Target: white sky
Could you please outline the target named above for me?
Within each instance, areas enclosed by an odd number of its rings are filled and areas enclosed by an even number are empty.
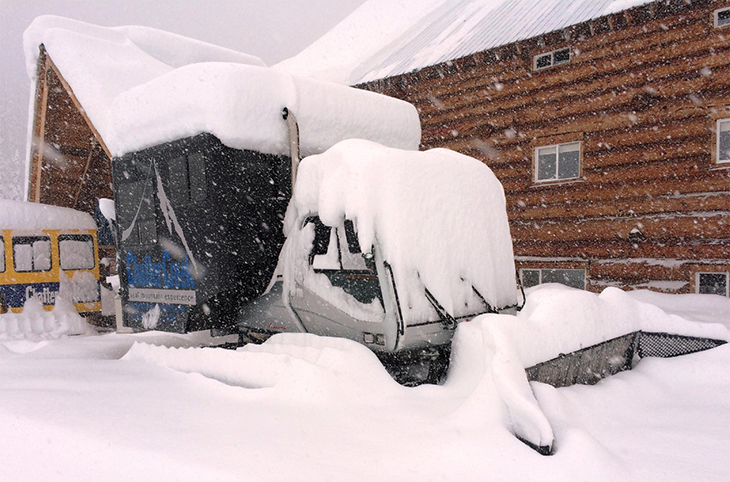
[[[177,33],[258,56],[270,65],[296,54],[337,24],[365,0],[28,0],[0,0],[0,198],[18,197],[19,159],[24,159],[30,82],[26,74],[22,45],[22,34],[35,17],[46,14],[60,15],[104,26],[131,25],[143,25]]]

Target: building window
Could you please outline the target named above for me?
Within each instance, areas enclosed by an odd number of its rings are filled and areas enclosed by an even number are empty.
[[[730,294],[730,285],[729,281],[730,273],[724,272],[705,272],[703,273],[697,273],[697,293],[704,294],[715,294],[728,297]]]
[[[577,179],[580,175],[580,142],[567,143],[549,146],[537,147],[535,153],[535,182]]]
[[[715,10],[714,15],[714,24],[716,28],[724,27],[730,24],[730,7],[726,8]]]
[[[16,272],[30,272],[49,271],[51,268],[51,245],[50,238],[39,236],[29,236],[25,237],[14,237],[12,241],[13,249],[14,267]]]
[[[59,235],[59,242],[60,264],[62,270],[93,269],[95,265],[95,259],[93,239],[91,235]]]
[[[173,203],[177,205],[200,202],[206,198],[206,188],[205,159],[202,154],[198,153],[193,154],[172,159],[169,162],[169,179],[171,195]]]
[[[523,287],[528,288],[541,284],[550,283],[559,283],[571,287],[579,289],[585,289],[585,285],[586,273],[584,269],[520,269],[520,275]]]
[[[565,48],[563,49],[557,50],[535,56],[534,59],[534,69],[538,70],[562,64],[568,63],[571,59],[570,48]]]
[[[730,119],[723,119],[717,121],[717,163],[726,163],[730,162]]]

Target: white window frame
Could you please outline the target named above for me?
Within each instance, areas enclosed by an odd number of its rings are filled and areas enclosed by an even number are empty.
[[[716,125],[716,164],[726,164],[730,163],[730,158],[721,160],[720,155],[720,146],[721,124],[728,124],[728,132],[730,132],[730,117],[725,119],[718,119]]]
[[[581,289],[585,290],[587,285],[587,270],[582,268],[520,268],[520,281],[522,284],[523,276],[524,271],[537,271],[539,275],[538,285],[543,284],[543,271],[583,271],[583,286]]]
[[[552,183],[570,181],[580,179],[582,172],[582,141],[573,141],[562,143],[536,147],[534,151],[534,157],[533,168],[534,172],[533,181],[536,183]],[[559,178],[560,154],[560,148],[563,147],[572,145],[576,144],[578,148],[578,172],[576,176],[567,178]],[[541,150],[546,150],[554,148],[556,156],[555,171],[555,178],[543,179],[539,179],[539,159]]]
[[[730,272],[725,272],[719,271],[715,272],[711,271],[700,271],[695,273],[695,293],[700,294],[700,276],[704,274],[716,275],[720,275],[724,274],[726,278],[726,284],[725,286],[726,290],[725,297],[730,297]]]
[[[533,70],[541,70],[549,68],[554,66],[561,65],[569,63],[572,59],[572,53],[571,48],[567,47],[565,48],[557,49],[549,52],[545,52],[534,56],[533,59]],[[563,61],[555,61],[555,53],[566,51],[568,51],[568,59]],[[550,56],[550,64],[542,67],[538,67],[538,59]]]
[[[719,13],[720,14],[721,13],[730,11],[730,7],[726,7],[719,9],[715,10],[713,15],[714,17],[714,27],[717,28],[722,28],[730,26],[730,19],[727,20],[727,23],[720,25]]]

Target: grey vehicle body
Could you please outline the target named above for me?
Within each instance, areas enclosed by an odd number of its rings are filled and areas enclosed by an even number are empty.
[[[366,345],[377,353],[393,353],[448,346],[457,324],[486,312],[496,311],[486,303],[482,312],[456,319],[451,317],[433,300],[434,314],[432,318],[409,323],[404,321],[396,284],[391,266],[384,260],[376,244],[364,255],[358,245],[352,221],[345,220],[340,226],[332,227],[324,226],[315,214],[306,220],[302,228],[311,223],[315,225],[315,240],[305,262],[313,275],[324,275],[329,282],[318,282],[318,289],[314,289],[301,279],[287,279],[280,275],[272,282],[267,293],[244,306],[239,313],[238,326],[243,339],[247,341],[262,341],[276,333],[299,332],[347,338]],[[351,306],[358,303],[369,308],[380,307],[382,315],[376,320],[359,317],[333,300],[341,300],[348,299]],[[318,257],[328,255],[335,262],[325,266],[317,263]]]

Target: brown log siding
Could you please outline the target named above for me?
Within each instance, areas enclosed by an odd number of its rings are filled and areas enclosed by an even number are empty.
[[[683,292],[694,290],[696,271],[730,271],[730,164],[716,164],[716,119],[730,118],[730,28],[714,28],[713,10],[730,6],[730,1],[693,1],[659,1],[545,35],[406,74],[359,86],[409,101],[419,109],[423,129],[422,148],[447,147],[480,159],[490,166],[504,185],[518,267],[575,268],[587,270],[589,289],[598,290],[609,284],[626,288],[647,287]],[[572,141],[581,141],[581,178],[555,183],[534,183],[534,148]],[[537,71],[531,69],[534,55],[566,47],[572,48],[571,63]],[[629,233],[636,227],[641,233],[638,239],[629,239]]]

